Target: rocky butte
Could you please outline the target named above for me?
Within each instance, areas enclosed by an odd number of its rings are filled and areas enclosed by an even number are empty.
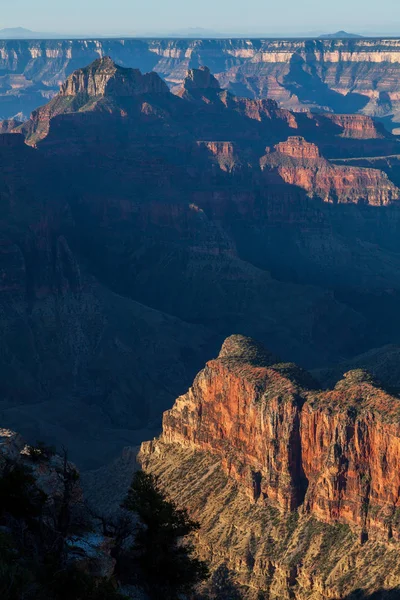
[[[164,414],[162,434],[158,440],[142,444],[140,459],[145,469],[158,475],[165,489],[201,523],[198,545],[199,552],[217,566],[225,562],[236,574],[239,581],[248,587],[245,597],[256,597],[254,588],[270,594],[269,598],[340,598],[359,588],[371,593],[379,589],[389,589],[399,585],[400,513],[400,399],[388,393],[364,370],[347,372],[332,390],[322,391],[310,375],[294,364],[282,363],[252,339],[236,335],[226,340],[217,359],[209,361],[186,394],[177,399],[173,408]]]
[[[287,183],[301,187],[309,194],[318,196],[328,202],[349,202],[364,203],[377,206],[388,204],[399,199],[400,195],[398,188],[390,181],[386,174],[376,169],[355,169],[348,166],[334,165],[322,157],[317,146],[307,142],[304,138],[292,136],[287,141],[277,144],[272,150],[267,147],[267,154],[261,158],[261,166],[264,170],[266,167],[275,168],[283,180]]]

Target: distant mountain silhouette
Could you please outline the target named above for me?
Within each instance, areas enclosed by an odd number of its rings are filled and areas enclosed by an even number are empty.
[[[198,27],[193,27],[189,28],[185,28],[168,33],[167,32],[167,37],[175,37],[196,38],[208,38],[223,37],[223,34],[214,30]]]
[[[0,38],[6,39],[27,38],[31,38],[37,36],[35,35],[40,35],[28,29],[21,27],[17,27],[13,28],[6,28],[0,29]]]
[[[12,40],[23,39],[68,39],[84,38],[88,37],[87,35],[77,34],[60,33],[50,32],[39,32],[35,31],[22,27],[17,27],[13,28],[6,28],[0,29],[0,39]]]
[[[343,38],[350,39],[348,38],[359,39],[363,37],[363,36],[358,34],[350,33],[349,33],[345,31],[341,30],[337,32],[330,34],[324,34],[320,36],[319,35],[319,39],[339,39]]]

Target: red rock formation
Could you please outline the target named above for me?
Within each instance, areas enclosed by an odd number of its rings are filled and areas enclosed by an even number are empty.
[[[314,144],[306,142],[303,137],[289,137],[287,141],[275,145],[273,153],[267,148],[267,153],[261,160],[261,168],[266,170],[267,180],[269,176],[268,169],[278,173],[285,183],[301,187],[312,197],[321,197],[325,202],[334,203],[359,203],[379,206],[386,205],[400,198],[400,190],[392,183],[384,172],[377,169],[367,169],[359,167],[340,166],[334,165],[320,156],[318,147]]]
[[[292,445],[296,446],[298,439],[298,387],[281,375],[279,371],[262,366],[272,362],[268,355],[259,360],[251,342],[244,340],[244,348],[231,339],[225,343],[218,359],[208,363],[206,367],[197,377],[193,386],[186,395],[178,399],[173,409],[164,415],[163,428],[163,438],[167,441],[195,444],[219,454],[228,473],[243,482],[246,488],[254,499],[261,495],[275,502],[285,510],[290,510],[298,505],[302,482]],[[281,398],[272,397],[268,405],[262,400],[268,392],[280,388]],[[244,360],[242,355],[255,352],[254,358]],[[281,452],[277,452],[276,445],[279,439]]]
[[[234,96],[226,91],[221,92],[221,100],[227,108],[234,110],[247,117],[261,122],[266,121],[276,121],[281,124],[281,127],[285,125],[294,130],[298,129],[297,116],[288,110],[280,108],[276,101],[269,99],[260,99],[256,100]]]
[[[320,115],[313,115],[318,120],[327,119],[336,125],[342,128],[341,137],[357,139],[382,139],[386,137],[387,133],[381,125],[368,116],[359,114],[351,114],[347,115],[343,114],[325,114],[321,117]]]
[[[279,508],[284,513],[298,508],[326,523],[345,522],[359,532],[362,540],[371,535],[400,540],[400,400],[381,390],[367,373],[360,371],[348,372],[332,391],[317,391],[311,376],[293,364],[277,364],[275,359],[251,340],[234,335],[225,342],[218,358],[209,362],[196,378],[191,389],[177,400],[173,408],[164,414],[162,443],[177,444],[217,455],[226,473],[240,484],[251,498]]]
[[[302,159],[316,159],[320,158],[320,153],[318,148],[315,144],[307,142],[303,137],[299,136],[293,136],[288,138],[287,142],[280,142],[275,146],[275,150],[280,153],[289,156],[293,158]]]
[[[223,171],[231,172],[235,166],[241,163],[239,153],[232,142],[213,142],[207,141],[203,142],[199,141],[198,145],[207,149],[216,160],[218,164]]]
[[[380,533],[385,538],[400,540],[400,482],[399,478],[400,456],[400,400],[380,389],[366,372],[358,370],[346,373],[334,390],[315,394],[308,394],[301,416],[302,462],[309,485],[305,501],[305,509],[315,515],[318,519],[330,522],[338,520],[360,528],[365,536],[371,531]]]

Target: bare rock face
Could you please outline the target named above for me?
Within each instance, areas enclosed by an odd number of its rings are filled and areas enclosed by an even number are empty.
[[[181,475],[181,491],[186,489],[185,459],[176,461],[173,467],[169,455],[189,452],[192,461],[210,460],[247,497],[248,507],[256,505],[258,536],[267,535],[270,510],[278,510],[278,522],[284,523],[291,512],[298,532],[312,519],[322,524],[320,529],[348,527],[355,545],[357,538],[361,544],[381,545],[383,554],[393,545],[400,548],[400,500],[399,496],[400,432],[400,400],[381,389],[369,374],[361,370],[351,371],[330,391],[320,391],[310,375],[293,364],[280,364],[264,349],[247,338],[234,336],[226,340],[217,359],[210,361],[198,375],[189,391],[178,399],[172,409],[164,414],[163,433],[159,440],[142,446],[141,459],[145,468],[153,472],[162,473],[161,461],[168,465],[163,476],[165,485],[171,480],[174,494],[179,494],[175,471]],[[315,590],[316,580],[300,566],[305,556],[300,552],[281,582],[275,572],[284,568],[283,553],[279,556],[264,548],[264,560],[274,559],[275,594],[278,598],[283,588],[297,586],[300,591],[293,597],[302,598],[307,591]],[[239,563],[246,560],[244,549],[220,546],[216,541],[217,531],[205,517],[204,546],[214,540],[216,553],[222,553],[240,571]],[[340,575],[331,573],[329,584],[334,599]],[[254,572],[254,562],[247,560],[248,577],[254,582],[260,573]],[[400,574],[397,564],[389,574],[394,585],[400,585]],[[362,586],[360,581],[350,577],[346,592]],[[193,499],[187,498],[186,506],[195,508],[198,491]],[[335,549],[339,552],[338,561],[346,560],[346,552]],[[319,574],[322,597],[326,581]],[[372,589],[380,587],[377,579],[369,583]],[[322,558],[316,559],[316,571],[320,569]],[[252,555],[257,555],[258,548],[253,544]],[[207,499],[202,509],[208,514]],[[237,521],[239,529],[242,518],[238,513]],[[311,533],[309,543],[316,543]],[[263,566],[264,578],[268,568]],[[195,510],[196,518],[202,515]],[[355,553],[362,553],[361,546]]]
[[[333,123],[343,129],[341,137],[357,139],[383,139],[387,134],[381,124],[374,120],[369,116],[357,114],[343,115],[345,114],[325,114],[323,118],[328,119]]]
[[[90,113],[96,110],[110,114],[126,115],[126,108],[125,103],[139,102],[140,97],[144,98],[155,95],[169,95],[169,88],[155,72],[143,74],[137,69],[128,69],[118,66],[108,56],[96,60],[87,67],[74,71],[61,86],[59,93],[46,105],[32,112],[30,120],[23,124],[16,130],[24,133],[28,144],[34,145],[49,134],[50,120],[58,116],[85,111]]]
[[[399,418],[400,400],[379,388],[370,375],[362,370],[347,372],[334,390],[310,395],[303,408],[301,419],[302,439],[302,453],[304,469],[309,485],[305,501],[305,508],[321,520],[346,522],[361,531],[362,536],[376,535],[388,540],[393,539],[400,540],[399,505],[397,473],[397,465],[400,459],[399,439],[400,435]]]
[[[188,73],[183,85],[185,89],[189,91],[193,90],[206,89],[214,89],[219,90],[220,86],[218,81],[211,73],[209,67],[204,66],[197,69],[190,69]]]
[[[303,188],[311,197],[318,196],[326,202],[333,203],[356,203],[377,206],[387,205],[400,198],[400,189],[392,183],[384,172],[377,169],[367,169],[359,167],[343,166],[334,165],[322,157],[317,145],[308,142],[302,137],[291,136],[287,141],[278,143],[272,152],[267,147],[267,154],[261,158],[261,169],[273,168],[285,182]]]
[[[107,56],[94,62],[88,67],[75,71],[66,81],[61,87],[60,96],[76,96],[79,94],[85,94],[93,97],[110,95],[111,96],[126,96],[156,93],[169,93],[168,87],[156,73],[148,73],[144,75],[137,69],[126,69],[115,64],[113,60]]]
[[[176,95],[184,99],[194,102],[202,102],[206,103],[219,102],[221,90],[220,85],[218,81],[206,66],[203,66],[199,68],[189,69],[186,77],[183,82],[182,86],[177,86]]]
[[[230,142],[212,141],[199,141],[198,146],[202,148],[206,148],[210,154],[214,157],[215,162],[224,172],[233,172],[236,168],[241,166],[242,162],[240,153],[234,143]]]
[[[320,153],[318,148],[315,144],[307,142],[303,137],[299,136],[290,136],[286,142],[281,142],[275,146],[275,150],[280,153],[289,156],[293,158],[302,159],[316,159],[320,158]]]

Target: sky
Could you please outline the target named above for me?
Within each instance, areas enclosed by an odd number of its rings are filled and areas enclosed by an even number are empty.
[[[221,32],[254,32],[292,34],[334,32],[341,29],[357,33],[367,32],[400,34],[400,0],[313,0],[106,0],[0,0],[0,28],[21,26],[39,32],[97,33],[101,34],[174,32],[189,28],[204,28]]]

